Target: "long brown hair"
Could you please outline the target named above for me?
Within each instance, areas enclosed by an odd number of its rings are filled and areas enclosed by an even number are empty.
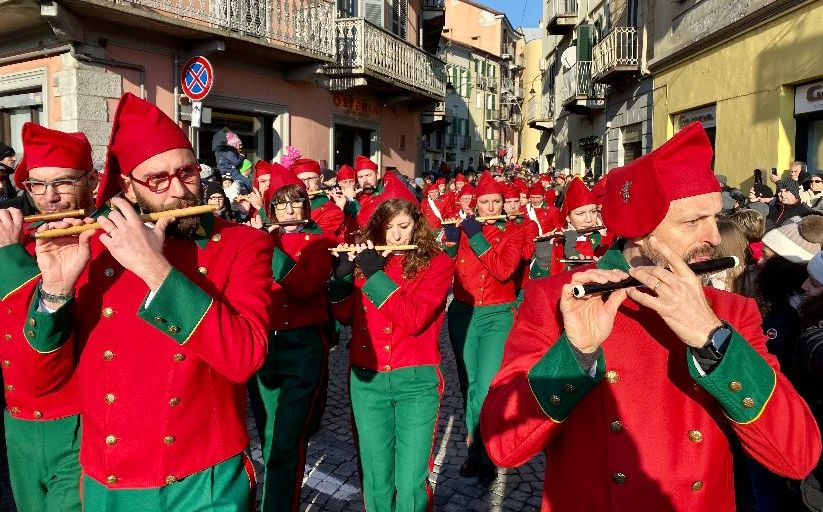
[[[366,225],[360,231],[360,240],[370,240],[376,245],[385,245],[385,231],[390,221],[400,214],[406,214],[411,218],[415,225],[410,244],[417,245],[417,249],[412,251],[406,251],[403,263],[403,279],[411,279],[422,269],[426,267],[435,256],[441,251],[433,233],[425,219],[418,205],[402,198],[393,198],[382,203],[377,207]]]
[[[738,258],[739,266],[725,271],[725,279],[726,290],[735,293],[750,297],[754,296],[753,284],[751,280],[749,266],[750,258],[748,254],[748,241],[743,231],[737,223],[728,218],[720,218],[717,222],[721,242],[716,248],[716,258],[734,256]]]

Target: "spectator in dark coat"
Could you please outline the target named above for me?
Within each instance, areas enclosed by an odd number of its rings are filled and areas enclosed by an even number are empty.
[[[766,224],[767,230],[779,227],[789,222],[795,222],[800,218],[804,217],[810,213],[811,209],[800,201],[799,186],[797,182],[791,179],[784,179],[777,182],[777,191],[778,200],[776,204],[772,206],[766,220]]]
[[[216,133],[213,137],[212,142],[212,148],[215,154],[216,165],[218,174],[222,175],[229,173],[234,181],[240,182],[245,188],[250,189],[251,185],[249,178],[243,176],[240,170],[244,158],[241,153],[243,147],[240,138],[234,133],[225,128]]]

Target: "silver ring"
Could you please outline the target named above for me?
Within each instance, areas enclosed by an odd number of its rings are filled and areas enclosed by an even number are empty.
[[[654,293],[657,293],[657,288],[662,284],[662,280],[659,280],[652,289]]]

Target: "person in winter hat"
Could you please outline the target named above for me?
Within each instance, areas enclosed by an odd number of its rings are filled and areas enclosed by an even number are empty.
[[[823,243],[823,216],[817,215],[810,215],[796,222],[788,222],[779,227],[766,232],[762,240],[764,247],[764,256],[779,255],[793,262],[808,262],[814,254],[820,251]]]
[[[800,201],[799,196],[799,185],[797,181],[790,179],[784,179],[777,182],[777,194],[778,200],[771,208],[766,220],[768,229],[779,227],[788,222],[796,222],[796,220],[809,214],[812,210]]]
[[[226,173],[230,173],[233,181],[238,181],[242,183],[249,189],[251,188],[250,180],[239,171],[243,163],[243,158],[240,152],[243,146],[239,136],[225,128],[215,133],[212,139],[212,148],[215,154],[216,165],[218,173],[222,175]]]
[[[17,196],[17,191],[12,184],[10,177],[15,171],[16,159],[16,153],[13,148],[0,142],[0,201],[7,201],[12,199]]]

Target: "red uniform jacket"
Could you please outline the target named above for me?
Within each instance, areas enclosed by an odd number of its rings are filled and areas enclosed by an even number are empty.
[[[746,453],[774,472],[796,479],[804,477],[815,465],[820,454],[820,436],[810,410],[779,371],[776,359],[766,351],[758,310],[752,300],[706,287],[705,292],[714,312],[735,330],[720,363],[707,375],[701,376],[686,345],[675,336],[656,313],[627,299],[618,312],[612,333],[606,340],[593,377],[580,366],[563,331],[558,303],[562,286],[570,281],[571,272],[530,283],[507,343],[501,369],[493,381],[481,415],[481,427],[489,456],[501,467],[519,466],[541,451],[546,453],[543,511],[641,511],[733,512],[735,507],[730,436],[737,436]],[[619,249],[601,258],[597,267],[629,269]]]
[[[323,232],[342,241],[345,230],[345,219],[344,212],[334,202],[325,196],[320,196],[311,200],[311,219],[319,225]]]
[[[420,205],[423,215],[432,229],[437,229],[442,227],[441,221],[446,218],[445,213],[441,208],[443,204],[437,200],[433,201],[426,197],[424,197]],[[440,216],[435,212],[434,208],[437,208]],[[435,203],[433,208],[431,203]]]
[[[602,235],[598,233],[593,233],[588,235],[583,235],[579,237],[575,245],[577,256],[583,259],[590,259],[596,257],[601,257],[606,253],[613,241],[612,236],[608,234]],[[571,269],[571,266],[563,263],[559,260],[568,258],[565,254],[564,239],[559,237],[554,243],[552,251],[552,262],[550,270],[550,275],[556,275]]]
[[[507,303],[515,301],[515,286],[514,275],[522,260],[521,252],[525,241],[525,234],[522,224],[499,221],[494,224],[484,224],[482,231],[469,239],[461,229],[459,244],[446,250],[456,255],[456,268],[454,288],[454,299],[473,306],[483,306]]]
[[[322,325],[328,322],[327,293],[329,276],[332,268],[332,256],[328,249],[337,245],[337,239],[326,236],[317,224],[311,222],[302,231],[293,233],[284,233],[277,236],[272,263],[272,271],[274,279],[272,286],[273,306],[270,329],[274,331],[285,330],[314,325]],[[331,205],[339,211],[336,205]]]
[[[514,222],[523,226],[524,234],[524,242],[521,248],[521,253],[522,261],[515,274],[515,294],[525,287],[526,283],[530,280],[530,267],[535,251],[535,244],[534,240],[538,235],[539,229],[537,223],[527,217]]]
[[[351,365],[380,372],[411,366],[439,364],[441,358],[438,339],[445,313],[446,300],[452,280],[454,265],[449,257],[440,252],[427,266],[411,279],[402,278],[403,256],[389,255],[383,271],[378,271],[367,280],[361,276],[354,280],[354,290],[343,299],[333,304],[334,315],[343,323],[352,326],[352,337],[349,350]]]
[[[264,232],[232,224],[206,214],[195,241],[166,238],[164,254],[175,268],[146,305],[149,290],[140,278],[120,266],[96,238],[92,240],[92,259],[80,281],[76,298],[52,314],[38,311],[39,295],[30,288],[24,289],[32,304],[25,324],[17,328],[29,340],[34,392],[44,394],[70,377],[75,361],[75,347],[80,353],[77,373],[83,426],[80,459],[84,473],[111,488],[142,488],[159,487],[208,468],[243,451],[248,445],[246,430],[246,381],[261,367],[266,357],[271,297],[273,241]]]

